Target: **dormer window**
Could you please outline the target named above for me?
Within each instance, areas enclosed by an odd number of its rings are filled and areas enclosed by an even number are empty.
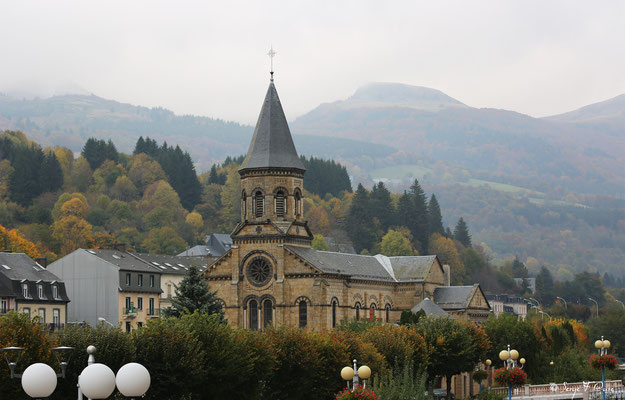
[[[24,298],[29,298],[29,294],[28,285],[27,283],[22,283],[22,293]]]
[[[53,297],[54,299],[58,299],[59,298],[58,287],[57,285],[53,285],[52,288]]]
[[[264,212],[264,197],[261,191],[260,190],[254,193],[254,216],[257,217],[262,217]]]
[[[44,289],[42,284],[38,284],[40,285],[37,285],[38,296],[40,299],[44,298]]]
[[[284,217],[285,213],[286,206],[285,205],[285,197],[284,192],[281,190],[275,194],[275,211],[277,216],[280,217]]]

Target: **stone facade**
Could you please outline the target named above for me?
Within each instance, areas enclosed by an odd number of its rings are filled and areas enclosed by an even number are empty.
[[[304,167],[298,157],[274,86],[272,82],[267,93],[248,153],[239,171],[241,178],[241,221],[232,233],[233,247],[202,273],[221,300],[229,323],[235,328],[260,329],[266,326],[289,325],[315,330],[331,329],[342,320],[369,318],[391,323],[398,321],[402,311],[411,309],[425,298],[433,298],[437,287],[450,286],[449,266],[443,266],[436,256],[404,257],[364,256],[311,250],[312,234],[305,219],[302,206]],[[470,318],[477,313],[482,316],[489,311],[488,303],[480,290],[461,302],[466,306],[452,309],[454,317]]]

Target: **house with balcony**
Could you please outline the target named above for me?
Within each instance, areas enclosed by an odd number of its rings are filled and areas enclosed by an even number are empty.
[[[25,313],[32,317],[38,317],[39,322],[48,325],[51,330],[61,328],[67,321],[67,312],[70,301],[63,281],[43,266],[23,253],[0,252],[0,315],[13,311]]]
[[[118,250],[88,249],[78,249],[64,257],[50,264],[48,269],[64,280],[68,294],[73,300],[68,309],[68,320],[74,322],[84,322],[95,325],[102,320],[128,331],[141,327],[150,319],[159,317],[159,301],[161,293],[161,270],[157,267],[149,264],[132,253]]]

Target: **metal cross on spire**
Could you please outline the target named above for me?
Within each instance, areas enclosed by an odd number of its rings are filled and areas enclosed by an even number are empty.
[[[273,66],[273,60],[274,56],[278,53],[275,51],[271,45],[270,51],[266,54],[270,57],[271,68],[270,72],[271,76],[271,80],[273,83],[273,73],[274,75]]]

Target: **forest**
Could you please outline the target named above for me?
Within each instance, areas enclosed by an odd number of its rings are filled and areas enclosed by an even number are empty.
[[[193,245],[202,243],[206,234],[231,231],[240,218],[240,181],[238,171],[244,156],[229,157],[198,176],[190,155],[178,146],[157,143],[155,139],[139,137],[132,155],[119,152],[112,141],[90,138],[84,144],[79,157],[65,147],[43,148],[18,131],[5,131],[0,137],[0,248],[25,252],[33,257],[45,256],[50,262],[80,247],[107,248],[121,242],[132,250],[166,254],[176,254]],[[370,191],[360,184],[353,193],[346,168],[336,162],[312,157],[301,157],[307,170],[305,182],[305,214],[315,236],[313,246],[318,249],[329,249],[328,243],[350,243],[358,253],[393,256],[436,254],[443,263],[451,265],[453,285],[480,283],[486,292],[524,295],[529,290],[525,284],[517,285],[513,279],[537,276],[537,298],[547,307],[555,306],[554,313],[563,315],[555,296],[569,299],[568,315],[583,319],[591,317],[587,297],[597,298],[602,308],[617,299],[625,300],[623,273],[569,270],[563,275],[561,269],[540,262],[537,255],[527,251],[516,258],[493,259],[488,243],[476,242],[470,228],[474,215],[460,216],[448,227],[443,221],[451,219],[440,211],[453,215],[459,210],[443,205],[467,199],[447,188],[428,196],[416,178],[403,194],[392,194],[382,181],[374,184]],[[622,216],[585,208],[568,209],[563,204],[561,213],[544,215],[537,206],[521,201],[505,203],[503,207],[516,207],[524,213],[527,226],[550,224],[564,232],[575,229],[576,220],[619,227]],[[501,212],[484,219],[504,218]],[[506,240],[506,233],[502,232],[495,240]],[[484,221],[474,223],[483,230]]]

